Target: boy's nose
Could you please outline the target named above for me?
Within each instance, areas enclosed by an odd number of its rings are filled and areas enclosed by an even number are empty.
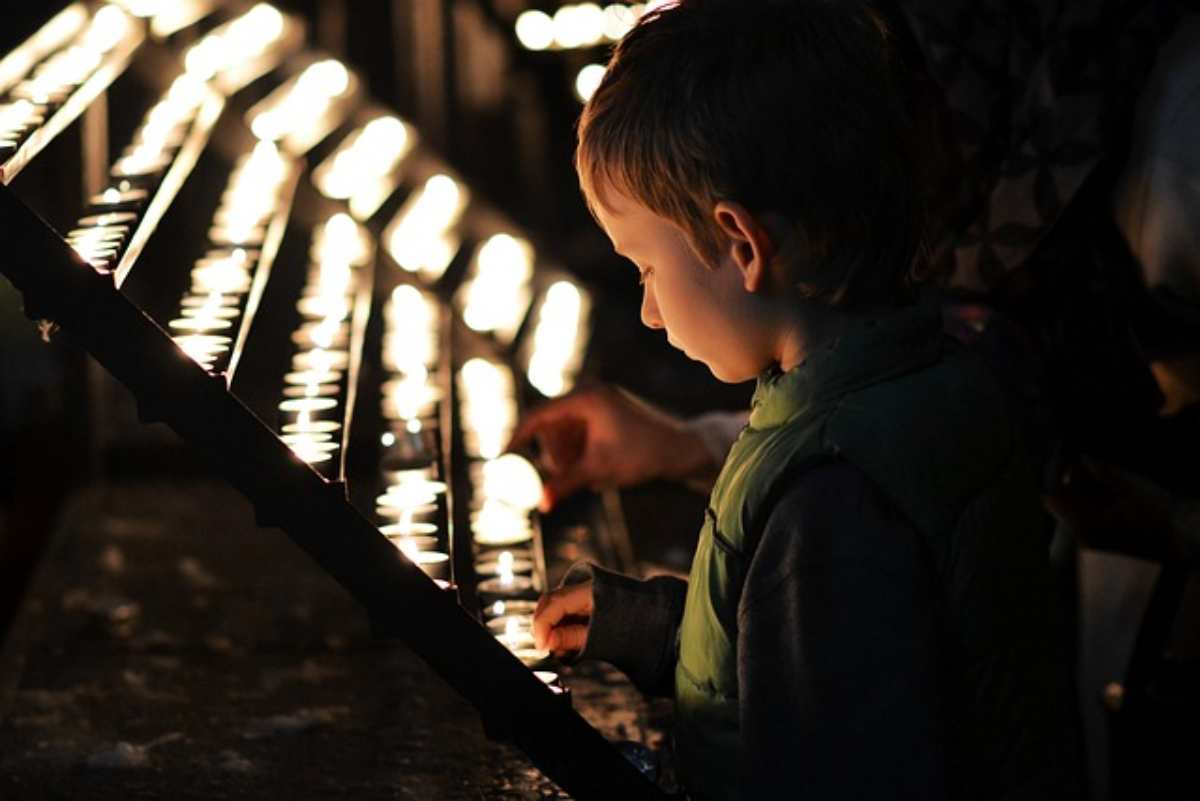
[[[644,325],[651,329],[661,329],[664,327],[660,316],[656,301],[651,290],[647,287],[643,292],[643,299],[641,307],[641,319]]]

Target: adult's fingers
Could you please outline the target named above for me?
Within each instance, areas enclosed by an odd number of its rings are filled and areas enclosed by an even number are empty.
[[[547,648],[550,632],[566,617],[590,617],[592,610],[592,594],[590,581],[560,588],[547,594],[540,599],[534,614],[533,631],[535,641],[539,648]]]
[[[594,477],[587,475],[585,471],[577,469],[573,469],[566,472],[544,478],[543,487],[543,497],[539,507],[540,511],[547,512],[555,506],[560,500],[573,494],[591,483]]]
[[[583,393],[575,393],[550,401],[523,414],[516,427],[506,450],[517,450],[530,444],[535,436],[543,429],[566,418],[578,417],[587,401]]]

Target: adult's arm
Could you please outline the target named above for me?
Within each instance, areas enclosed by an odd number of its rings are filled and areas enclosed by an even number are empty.
[[[771,512],[749,571],[739,609],[739,693],[747,798],[868,799],[943,799],[946,795],[946,753],[939,699],[935,578],[920,549],[917,531],[897,515],[862,473],[847,463],[833,463],[808,471],[780,499]]]

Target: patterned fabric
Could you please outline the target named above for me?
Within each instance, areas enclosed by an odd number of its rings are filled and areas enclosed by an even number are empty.
[[[942,90],[964,178],[953,203],[955,221],[934,235],[934,262],[955,288],[980,291],[994,289],[1031,255],[1096,166],[1108,156],[1121,156],[1136,95],[1152,64],[1156,50],[1182,14],[1181,3],[1170,0],[1119,3],[1114,0],[904,0],[901,10],[926,61],[926,68]]]

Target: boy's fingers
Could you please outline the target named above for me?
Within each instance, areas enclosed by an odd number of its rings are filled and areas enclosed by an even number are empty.
[[[577,653],[583,650],[586,644],[588,630],[586,626],[577,624],[557,627],[550,634],[547,645],[547,650],[557,656],[569,653]]]
[[[551,632],[562,619],[569,616],[589,617],[592,610],[591,584],[588,582],[564,587],[545,595],[540,599],[534,614],[533,625],[533,633],[537,647],[544,648],[549,641]]]

